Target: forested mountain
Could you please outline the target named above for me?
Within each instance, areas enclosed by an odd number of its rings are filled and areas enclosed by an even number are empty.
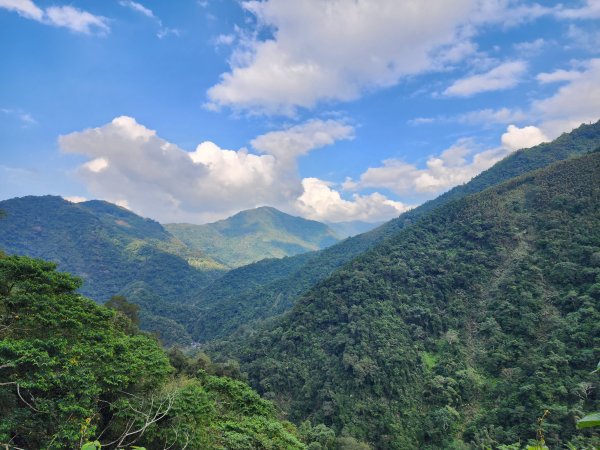
[[[126,314],[100,306],[76,293],[81,281],[67,274],[56,272],[54,264],[26,257],[6,256],[0,253],[0,446],[9,449],[79,449],[88,441],[95,441],[82,448],[134,449],[136,444],[149,449],[257,449],[272,450],[305,449],[293,425],[278,420],[275,408],[240,381],[222,375],[231,373],[226,366],[213,364],[204,354],[191,359],[176,350],[166,354],[156,340],[139,332]]]
[[[292,216],[271,207],[261,207],[255,209],[242,211],[227,219],[203,225],[181,224],[166,224],[165,228],[191,248],[209,256],[231,268],[240,267],[267,258],[280,258],[321,249],[336,243],[338,239],[334,231],[326,225],[319,222]]]
[[[553,142],[515,152],[466,184],[454,188],[445,194],[410,211],[372,231],[350,238],[318,252],[291,257],[284,260],[268,260],[231,271],[201,292],[195,303],[202,311],[191,331],[195,339],[203,341],[226,336],[237,328],[254,320],[264,320],[289,309],[298,297],[339,268],[370,248],[395,234],[406,226],[416,222],[424,214],[451,201],[482,190],[511,178],[565,159],[591,151],[600,146],[600,121],[590,125],[582,125],[570,133],[562,135]]]
[[[309,290],[286,315],[228,349],[240,359],[254,386],[285,409],[293,421],[309,420],[370,442],[379,449],[495,448],[501,444],[524,443],[536,437],[539,419],[548,410],[542,429],[550,448],[563,448],[569,440],[579,449],[600,446],[599,434],[575,430],[575,420],[600,407],[599,387],[590,372],[600,358],[600,151],[551,165],[437,208]]]
[[[224,267],[200,252],[191,250],[169,233],[158,222],[142,218],[125,209],[104,201],[92,201],[74,204],[56,196],[33,197],[29,196],[0,202],[0,209],[6,213],[0,223],[0,249],[10,254],[18,254],[47,259],[58,264],[60,269],[71,272],[85,280],[80,292],[100,303],[107,301],[111,296],[126,292],[131,300],[143,305],[142,324],[146,329],[172,334],[172,330],[180,326],[166,318],[176,314],[174,303],[181,304],[214,279],[222,274]],[[189,342],[189,338],[179,333],[184,340]]]

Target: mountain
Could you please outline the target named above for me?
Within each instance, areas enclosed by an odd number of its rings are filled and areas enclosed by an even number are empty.
[[[207,286],[196,298],[195,304],[203,313],[189,325],[193,338],[202,341],[221,338],[254,321],[264,320],[286,311],[292,307],[298,297],[359,255],[394,235],[404,228],[418,221],[420,217],[443,205],[525,173],[593,150],[600,146],[600,121],[590,125],[585,124],[570,132],[562,135],[551,143],[542,144],[532,148],[517,151],[480,174],[464,185],[458,186],[437,198],[424,204],[373,230],[344,240],[323,250],[280,260],[268,260],[230,271],[223,277]]]
[[[380,222],[372,223],[374,222],[356,221],[348,221],[346,222],[327,222],[326,224],[341,238],[345,238],[353,236],[367,232],[382,225],[385,222]]]
[[[227,219],[203,225],[181,224],[166,224],[165,228],[191,248],[200,251],[227,266],[233,268],[249,264],[267,258],[280,258],[321,249],[336,243],[338,239],[334,231],[326,225],[319,222],[292,216],[271,207],[261,207],[240,212]]]
[[[290,312],[269,324],[268,328],[250,333],[231,350],[239,358],[254,387],[285,409],[292,420],[323,423],[338,432],[365,440],[378,449],[498,448],[500,444],[524,443],[535,438],[540,418],[547,409],[542,427],[549,448],[564,448],[568,440],[577,448],[598,448],[599,434],[578,432],[574,425],[577,418],[600,408],[600,400],[590,372],[600,358],[600,151],[583,156],[559,162],[438,207],[334,273],[302,296]]]
[[[60,269],[74,274],[85,280],[80,292],[101,303],[142,283],[153,296],[151,302],[140,300],[144,309],[142,325],[151,317],[146,314],[154,308],[161,310],[167,318],[174,313],[173,305],[184,302],[197,291],[222,274],[224,267],[206,255],[191,250],[165,230],[160,224],[152,220],[143,218],[125,209],[104,201],[92,201],[74,204],[56,196],[33,197],[29,196],[0,202],[0,210],[5,211],[5,217],[0,220],[0,249],[8,253],[41,258],[57,263]]]

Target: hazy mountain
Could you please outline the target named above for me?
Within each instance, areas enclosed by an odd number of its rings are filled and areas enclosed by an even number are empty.
[[[181,224],[166,224],[165,228],[191,248],[202,252],[229,267],[240,267],[267,258],[281,258],[324,248],[337,242],[338,238],[333,230],[326,225],[319,222],[292,216],[271,207],[261,207],[254,209],[242,211],[227,219],[203,225]]]
[[[269,260],[231,271],[205,289],[198,297],[196,303],[203,313],[192,326],[192,333],[196,339],[205,340],[224,337],[240,326],[255,320],[263,320],[288,310],[299,296],[359,255],[417,221],[425,214],[449,202],[483,190],[494,185],[549,164],[591,151],[600,146],[600,121],[590,125],[584,124],[571,132],[562,135],[554,141],[531,148],[517,151],[465,184],[454,188],[434,200],[430,201],[371,231],[348,239],[318,252],[288,258],[284,261]]]
[[[577,418],[600,407],[599,395],[577,395],[591,380],[590,370],[600,359],[600,159],[600,151],[552,165],[436,208],[314,287],[298,301],[292,311],[271,324],[267,329],[245,336],[233,349],[254,386],[285,409],[294,421],[309,419],[370,442],[382,449],[491,448],[535,438],[538,418],[548,409],[544,425],[546,441],[550,448],[563,448],[569,439],[578,448],[595,448],[593,434],[582,434],[573,427]]]

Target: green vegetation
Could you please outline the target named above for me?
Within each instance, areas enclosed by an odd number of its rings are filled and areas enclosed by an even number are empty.
[[[600,407],[598,380],[590,380],[589,369],[600,357],[600,152],[567,160],[447,204],[421,216],[419,220],[350,263],[305,294],[287,315],[272,321],[267,328],[220,346],[240,361],[253,386],[280,405],[294,422],[322,423],[342,435],[354,437],[385,449],[493,448],[520,442],[503,448],[520,448],[529,441],[535,446],[539,418],[548,410],[543,420],[543,441],[549,448],[561,448],[569,442],[576,448],[598,448],[600,438],[593,428],[576,430],[577,420]]]
[[[94,201],[75,204],[66,201],[58,196],[16,198],[0,202],[0,206],[7,214],[0,222],[0,249],[11,254],[20,254],[49,260],[58,264],[59,268],[81,277],[85,282],[81,288],[82,293],[101,303],[115,295],[124,294],[128,300],[142,307],[142,327],[163,335],[173,334],[170,328],[164,328],[162,318],[177,315],[176,309],[212,280],[224,273],[216,262],[198,252],[192,251],[171,235],[157,222],[142,218],[125,209],[106,202]],[[141,282],[152,295],[152,302],[137,299],[132,293]],[[180,334],[165,342],[170,344],[190,338]],[[201,265],[211,270],[198,269]]]
[[[191,359],[176,351],[166,354],[154,339],[138,332],[132,322],[120,310],[132,313],[132,309],[122,297],[111,300],[117,311],[100,306],[76,293],[82,281],[65,273],[56,272],[54,263],[23,257],[1,255],[0,263],[0,446],[10,448],[44,449],[97,448],[93,441],[101,442],[104,448],[122,448],[142,444],[145,448],[238,449],[305,449],[291,424],[278,421],[273,404],[261,398],[244,383],[221,375],[234,373],[235,365],[214,364],[203,354]]]
[[[403,229],[415,223],[427,213],[454,200],[459,199],[549,164],[592,151],[600,146],[600,121],[592,125],[583,125],[568,134],[564,134],[552,142],[514,153],[464,185],[456,187],[440,197],[410,211],[374,230],[348,239],[318,252],[291,257],[284,260],[271,260],[230,271],[221,279],[207,286],[196,298],[196,304],[202,311],[196,323],[189,324],[188,329],[195,340],[202,341],[224,338],[236,330],[244,333],[256,329],[256,324],[251,322],[265,320],[289,310],[300,296],[344,265],[374,246],[390,238]]]
[[[230,268],[240,267],[267,258],[280,258],[321,249],[336,243],[338,239],[333,231],[326,224],[289,215],[270,207],[261,207],[255,209],[243,211],[227,219],[205,225],[175,224],[164,225],[166,229],[191,248],[209,256]]]

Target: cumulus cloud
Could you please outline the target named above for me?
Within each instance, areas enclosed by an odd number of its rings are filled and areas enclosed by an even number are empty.
[[[509,125],[507,130],[501,137],[501,141],[504,146],[505,147],[511,150],[515,150],[532,147],[544,142],[548,142],[549,140],[540,129],[534,126],[528,126],[521,128],[514,125]]]
[[[541,128],[547,136],[553,138],[566,131],[570,131],[582,123],[587,122],[596,122],[600,117],[600,66],[600,58],[595,58],[582,63],[582,67],[579,71],[559,72],[546,76],[546,80],[560,78],[567,83],[562,86],[550,97],[532,102],[531,109],[532,115],[539,118]]]
[[[21,16],[49,25],[67,28],[75,32],[85,34],[107,34],[110,30],[107,19],[101,16],[97,16],[90,13],[71,6],[53,6],[49,7],[44,10],[39,7],[31,0],[0,0],[0,7],[9,10],[17,12]]]
[[[306,186],[313,187],[300,179],[296,166],[296,159],[316,149],[353,137],[354,129],[345,123],[333,120],[314,120],[260,136],[252,141],[253,147],[263,154],[255,154],[246,149],[234,150],[223,149],[213,142],[203,142],[192,152],[186,151],[158,136],[154,130],[149,129],[130,117],[122,116],[101,127],[68,134],[59,138],[60,147],[65,152],[85,155],[90,159],[79,167],[78,173],[93,195],[125,206],[141,214],[165,221],[185,221],[202,222],[224,217],[240,210],[265,205],[269,205],[331,220],[337,217],[368,219],[369,215],[374,215],[373,221],[386,214],[396,215],[396,204],[378,195],[357,196],[351,201],[341,200],[337,202],[346,208],[345,214],[332,207],[329,214],[320,201],[319,205],[312,207],[310,201],[319,199],[314,193],[306,193]]]
[[[420,199],[428,199],[455,186],[469,181],[475,176],[487,169],[517,149],[530,147],[549,140],[541,130],[532,126],[521,128],[509,124],[506,132],[502,136],[502,145],[495,148],[479,150],[472,139],[461,139],[437,156],[430,156],[422,168],[398,159],[392,159],[384,160],[381,166],[368,168],[357,180],[348,179],[344,184],[344,189],[353,190],[365,188],[386,188],[399,196]]]
[[[354,194],[351,200],[344,200],[339,191],[335,190],[332,183],[315,178],[306,178],[301,181],[304,191],[295,204],[296,210],[304,216],[311,219],[332,222],[337,222],[353,220],[374,221],[388,220],[399,215],[412,207],[399,202],[391,200],[379,193],[364,195]]]
[[[321,101],[356,99],[364,90],[394,85],[404,76],[418,74],[440,66],[441,60],[457,62],[474,51],[474,45],[469,43],[465,28],[472,12],[481,6],[478,0],[458,0],[450,3],[443,0],[432,0],[428,2],[403,2],[395,0],[368,2],[350,0],[289,2],[285,0],[245,1],[242,6],[256,17],[257,31],[241,39],[230,60],[231,70],[221,76],[220,82],[208,90],[209,108],[228,107],[256,112],[292,114],[296,107],[311,108]],[[271,36],[267,39],[259,38],[261,30],[272,30]]]
[[[449,96],[453,96],[468,97],[479,93],[493,91],[509,89],[517,85],[527,70],[527,64],[523,61],[509,61],[498,66],[485,73],[473,75],[457,80],[444,91],[444,95]]]

